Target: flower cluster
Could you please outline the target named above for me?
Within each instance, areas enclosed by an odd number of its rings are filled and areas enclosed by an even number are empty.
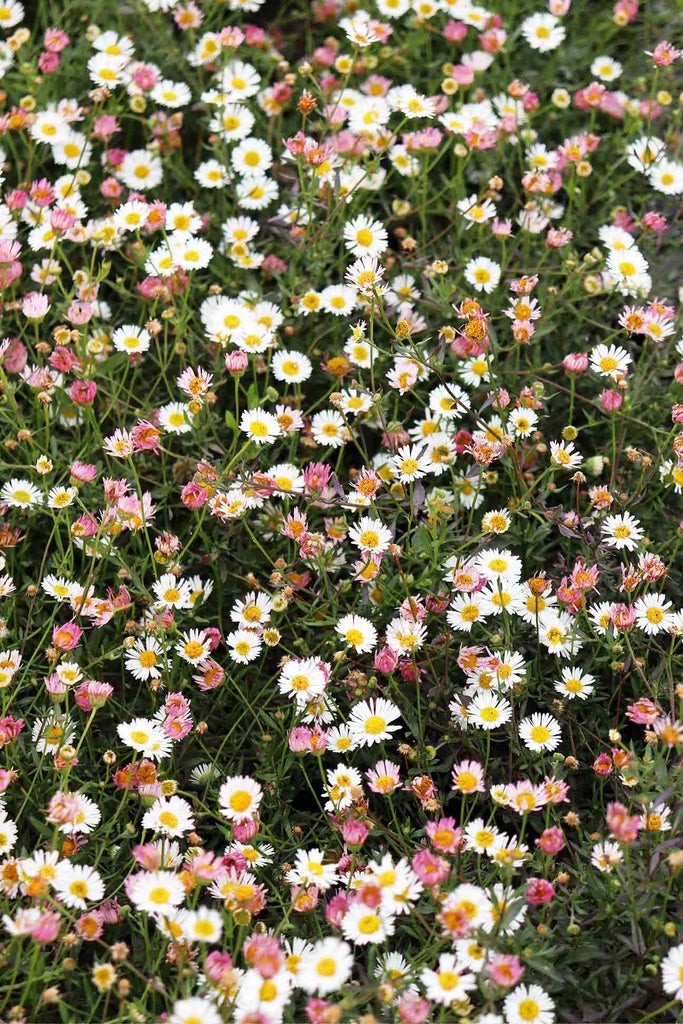
[[[0,485],[0,810],[1,1018],[16,1021],[167,1021],[171,1024],[471,1021],[475,1024],[552,1024],[557,1020],[673,1021],[683,1013],[683,934],[680,923],[683,606],[678,578],[683,540],[683,345],[676,254],[681,245],[680,52],[667,36],[675,14],[638,0],[496,0],[320,0],[275,12],[261,0],[136,0],[119,8],[8,2],[0,8],[0,415],[3,463]]]

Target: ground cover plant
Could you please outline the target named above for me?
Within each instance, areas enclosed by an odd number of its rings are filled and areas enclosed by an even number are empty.
[[[683,178],[677,5],[626,0],[495,0],[323,0],[299,5],[256,0],[132,0],[127,4],[0,1],[0,143],[3,167],[0,209],[0,695],[0,1021],[208,1024],[469,1021],[485,1024],[683,1020],[681,761],[683,753],[683,339],[678,312]]]

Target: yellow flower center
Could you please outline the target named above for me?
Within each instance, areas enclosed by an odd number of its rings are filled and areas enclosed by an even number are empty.
[[[245,791],[237,791],[230,797],[229,804],[232,810],[238,813],[243,813],[248,809],[252,801],[251,795]]]

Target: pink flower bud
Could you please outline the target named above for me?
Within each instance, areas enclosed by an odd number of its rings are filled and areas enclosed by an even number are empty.
[[[246,353],[240,350],[235,350],[225,355],[225,365],[227,370],[234,375],[241,375],[247,369],[249,361]]]
[[[578,374],[586,371],[588,367],[588,356],[583,353],[569,353],[563,360],[563,367],[567,373]]]
[[[344,841],[349,849],[354,850],[360,849],[367,837],[369,832],[367,825],[364,822],[351,819],[345,822],[342,827],[342,834]]]
[[[395,670],[398,664],[398,654],[390,648],[386,646],[375,652],[374,661],[375,669],[383,674],[389,674]]]
[[[612,390],[604,390],[601,394],[600,399],[602,407],[605,411],[614,412],[620,408],[623,402],[623,396],[618,391]]]

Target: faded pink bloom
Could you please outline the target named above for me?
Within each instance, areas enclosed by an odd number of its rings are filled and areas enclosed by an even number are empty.
[[[79,810],[79,803],[77,798],[73,795],[62,792],[57,792],[51,798],[49,802],[46,814],[47,820],[52,824],[66,824],[74,820]]]
[[[642,221],[643,225],[650,230],[656,232],[661,232],[667,229],[668,223],[666,217],[655,211],[649,211],[643,216]]]
[[[496,954],[489,968],[489,972],[492,979],[495,983],[504,988],[509,988],[517,984],[524,973],[525,969],[517,955],[513,954]]]
[[[438,856],[428,850],[422,850],[412,858],[411,864],[414,871],[420,881],[424,884],[429,886],[438,885],[444,882],[448,877],[450,873],[450,865],[445,859]]]
[[[676,49],[671,42],[663,40],[655,47],[654,51],[645,51],[646,55],[653,57],[653,64],[657,67],[666,67],[671,65],[680,55],[682,51]]]
[[[539,877],[532,877],[529,881],[528,887],[525,893],[525,897],[528,902],[533,905],[541,905],[550,902],[553,898],[555,894],[555,890],[552,884],[548,881]]]
[[[455,819],[451,817],[443,817],[435,822],[428,822],[425,829],[428,836],[433,846],[439,851],[443,853],[454,854],[462,844],[462,829],[458,826],[456,826]]]
[[[233,822],[233,837],[239,842],[248,843],[259,832],[260,824],[258,817],[256,817],[240,822]]]
[[[430,1003],[416,992],[408,991],[401,996],[396,1004],[397,1012],[402,1021],[406,1024],[423,1024],[428,1018],[430,1014]]]
[[[52,644],[60,650],[65,651],[73,650],[78,647],[83,630],[74,622],[69,622],[61,626],[55,625],[52,632]]]
[[[78,380],[73,382],[68,392],[70,397],[75,404],[82,405],[87,405],[93,402],[97,393],[97,383],[93,380]]]
[[[595,773],[601,776],[607,776],[611,774],[613,770],[612,758],[606,753],[603,752],[597,757],[593,763],[593,769]]]
[[[564,834],[559,827],[554,826],[544,830],[540,837],[535,841],[542,851],[549,855],[553,855],[559,852],[564,848],[565,844]]]
[[[87,680],[80,684],[75,692],[75,699],[78,706],[84,711],[89,712],[95,709],[102,707],[113,693],[113,688],[110,684],[94,680]]]
[[[70,470],[70,475],[73,480],[80,483],[88,483],[94,481],[97,475],[97,470],[95,464],[88,464],[84,463],[79,460],[75,460],[71,465]]]
[[[638,701],[628,706],[626,714],[629,719],[637,724],[646,725],[650,725],[657,719],[661,712],[654,702],[647,698],[640,698]]]
[[[214,984],[219,985],[228,979],[232,971],[232,957],[228,954],[215,950],[208,955],[204,963],[204,970],[206,974]]]
[[[46,295],[36,292],[30,292],[25,295],[22,301],[22,311],[25,317],[30,320],[40,321],[44,319],[47,314],[50,304],[48,297]]]
[[[400,787],[400,767],[396,764],[387,760],[380,760],[373,768],[368,770],[366,774],[371,792],[384,795],[389,795],[396,789]]]

